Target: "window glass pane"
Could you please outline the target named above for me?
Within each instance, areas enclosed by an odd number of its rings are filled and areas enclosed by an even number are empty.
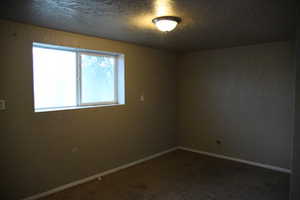
[[[44,108],[50,108],[72,106],[76,106],[76,53],[74,52],[67,51],[33,47],[33,59],[34,81],[34,101],[35,109]]]
[[[115,88],[114,78],[115,76],[115,71],[114,67],[115,63],[115,58],[112,56],[106,56],[85,54],[81,54],[81,100],[83,104],[93,103],[100,102],[115,102],[115,96],[114,98]]]

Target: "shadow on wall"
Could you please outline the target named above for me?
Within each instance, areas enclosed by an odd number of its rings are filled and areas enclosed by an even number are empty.
[[[298,12],[297,30],[296,37],[296,50],[295,55],[296,59],[296,89],[295,112],[295,130],[294,135],[293,156],[293,163],[292,170],[293,172],[291,180],[292,185],[291,194],[291,200],[296,200],[300,199],[300,189],[299,191],[300,185],[300,120],[300,106],[299,102],[300,98],[300,13]],[[300,10],[300,2],[298,2],[298,6],[297,9]]]

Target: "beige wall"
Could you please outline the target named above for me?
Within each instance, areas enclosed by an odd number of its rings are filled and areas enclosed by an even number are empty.
[[[175,55],[162,51],[130,44],[41,28],[0,20],[1,61],[0,74],[0,99],[6,99],[8,108],[5,112],[0,111],[1,137],[0,143],[1,153],[1,190],[0,199],[16,199],[29,196],[121,165],[170,148],[176,146],[175,133],[175,93]],[[31,49],[32,41],[83,48],[124,53],[126,58],[126,105],[122,106],[38,113],[33,113],[32,53]],[[139,101],[139,97],[144,92],[145,102]],[[78,152],[72,153],[73,147],[78,147]]]
[[[285,168],[290,168],[291,150],[293,127],[294,95],[294,84],[295,76],[293,62],[293,47],[291,42],[274,42],[274,43],[196,52],[184,55],[178,69],[178,130],[179,144],[183,146],[196,149],[272,165]],[[221,145],[217,144],[215,140],[221,140]]]

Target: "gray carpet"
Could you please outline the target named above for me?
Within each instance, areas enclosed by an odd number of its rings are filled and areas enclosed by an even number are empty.
[[[93,181],[55,194],[42,199],[45,200],[127,200],[288,200],[289,196],[289,175],[287,174],[247,165],[235,162],[209,157],[186,151],[178,150],[160,157],[104,177],[102,181]]]

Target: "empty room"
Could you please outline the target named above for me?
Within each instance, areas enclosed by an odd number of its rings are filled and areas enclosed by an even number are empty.
[[[300,200],[300,108],[298,104],[300,96],[300,3],[295,0],[78,0],[10,0],[0,3],[0,42],[1,46],[0,89],[0,170],[1,179],[0,200]]]

